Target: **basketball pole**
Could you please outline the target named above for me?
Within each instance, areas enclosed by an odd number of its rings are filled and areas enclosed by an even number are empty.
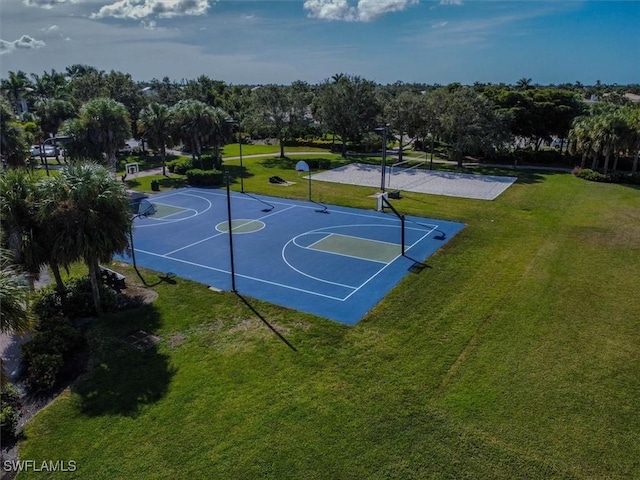
[[[235,270],[234,259],[233,242],[232,225],[231,206],[230,187],[229,172],[227,169],[226,174],[226,183],[227,205],[228,220],[229,238],[230,264],[231,262],[231,274],[232,292],[237,293],[235,278]]]

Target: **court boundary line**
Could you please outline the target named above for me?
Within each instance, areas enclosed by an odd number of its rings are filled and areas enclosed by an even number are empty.
[[[322,297],[342,302],[346,300],[343,298],[299,288],[264,279],[258,278],[243,274],[236,273],[234,274],[239,277],[284,288]],[[230,275],[230,271],[222,269],[216,267],[212,267],[181,259],[167,256],[139,249],[135,251],[153,256],[163,258],[172,261],[183,263],[210,270]],[[353,289],[357,287],[347,287]]]
[[[135,228],[143,228],[156,227],[160,225],[164,225],[172,223],[175,223],[191,219],[203,214],[212,208],[213,206],[210,200],[204,197],[187,193],[176,192],[172,192],[172,193],[161,196],[160,199],[164,199],[168,197],[179,195],[183,195],[201,199],[205,201],[209,205],[204,210],[200,211],[191,208],[183,207],[179,207],[194,211],[197,213],[186,218],[176,219],[170,219],[169,221],[165,221],[162,219],[155,219],[151,218],[155,223],[144,225],[146,224],[139,224],[135,225]],[[161,204],[168,206],[177,207],[174,205],[168,204],[160,202],[155,202]],[[153,198],[158,198],[154,196],[150,201],[153,205]]]
[[[376,263],[381,263],[385,265],[364,281],[358,287],[321,279],[305,273],[292,266],[283,255],[283,260],[287,266],[302,275],[317,281],[351,290],[344,298],[305,289],[244,274],[234,273],[238,277],[282,288],[342,302],[347,301],[397,260],[405,255],[399,254],[387,263],[380,261],[320,250],[313,250],[321,252],[353,258]],[[161,254],[139,249],[135,250],[141,253],[225,274],[230,275],[230,271],[193,262],[170,256],[175,253],[220,236],[229,232],[219,232],[219,233],[169,252]],[[385,215],[380,216],[371,214],[348,212],[337,210],[331,210],[331,213],[337,213],[349,216],[354,216],[377,219],[391,222],[396,225],[363,224],[356,226],[395,227],[400,223],[397,218]],[[411,244],[406,250],[413,248],[440,227],[429,223],[415,223],[426,228],[408,227],[412,231],[426,232],[416,241]],[[193,194],[178,192],[172,192],[161,197],[161,199],[178,195],[183,195],[201,199],[210,205],[204,210],[196,215],[170,222],[163,222],[158,225],[165,225],[192,218],[209,210],[212,206],[211,201],[204,197]],[[295,208],[314,209],[318,207],[286,202],[272,202],[287,207],[250,221],[260,220]],[[316,233],[312,230],[291,238],[283,247],[282,252],[296,238],[309,233]],[[194,191],[219,197],[225,197],[223,193],[205,192],[193,188]],[[346,228],[354,225],[338,225],[334,228]],[[246,199],[241,196],[234,196],[235,199]],[[333,234],[334,233],[321,231],[317,233]],[[391,242],[379,241],[393,245],[398,245]],[[309,248],[299,245],[294,242],[295,245],[301,248]],[[320,230],[333,227],[322,227]],[[141,225],[145,227],[157,225]],[[196,211],[198,210],[187,208],[191,210]],[[363,238],[354,236],[354,238]],[[378,240],[366,239],[374,241]]]
[[[345,235],[328,232],[317,232],[320,233],[326,234],[324,237],[310,245],[305,247],[294,242],[295,245],[301,248],[340,256],[374,262],[375,263],[380,263],[384,264],[389,263],[384,261],[342,253],[317,248],[313,248],[313,246],[323,241],[332,236],[340,236],[373,242],[381,243],[389,245],[393,245],[401,248],[401,244],[399,244],[370,239],[348,235]]]

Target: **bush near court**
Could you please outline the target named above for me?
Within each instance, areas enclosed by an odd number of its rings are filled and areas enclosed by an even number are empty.
[[[589,169],[578,169],[573,173],[579,178],[595,182],[614,183],[640,185],[640,174],[631,174],[619,172],[605,174]]]
[[[211,170],[191,169],[186,171],[186,175],[188,184],[194,186],[218,186],[222,185],[223,181],[223,172],[216,170]]]

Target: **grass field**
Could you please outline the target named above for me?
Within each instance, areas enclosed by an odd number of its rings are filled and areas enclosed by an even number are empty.
[[[469,226],[427,262],[428,268],[409,276],[354,328],[228,293],[214,293],[188,281],[161,282],[153,272],[144,272],[160,296],[152,305],[100,319],[89,332],[97,354],[93,370],[29,423],[20,449],[21,459],[77,461],[78,471],[58,474],[59,478],[125,479],[237,478],[310,479],[433,479],[640,478],[640,319],[638,304],[640,280],[640,189],[583,181],[570,175],[519,172],[520,180],[493,202],[405,193],[395,204],[402,212],[465,222]],[[306,184],[300,181],[291,187],[270,186],[266,179],[272,174],[296,181],[297,173],[275,159],[247,159],[246,191],[306,198]],[[314,182],[314,195],[326,202],[373,209],[372,189]],[[141,353],[120,342],[123,337],[140,327],[161,337],[158,347]],[[287,345],[263,323],[268,321],[296,350]],[[135,280],[132,269],[123,267],[130,283]],[[41,472],[19,478],[45,478]]]

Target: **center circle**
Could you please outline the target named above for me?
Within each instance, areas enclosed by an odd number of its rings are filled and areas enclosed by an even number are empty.
[[[249,219],[236,219],[231,221],[232,231],[233,234],[241,234],[257,232],[265,227],[265,223],[259,220]],[[222,232],[229,232],[229,221],[219,222],[215,227],[217,231]]]

